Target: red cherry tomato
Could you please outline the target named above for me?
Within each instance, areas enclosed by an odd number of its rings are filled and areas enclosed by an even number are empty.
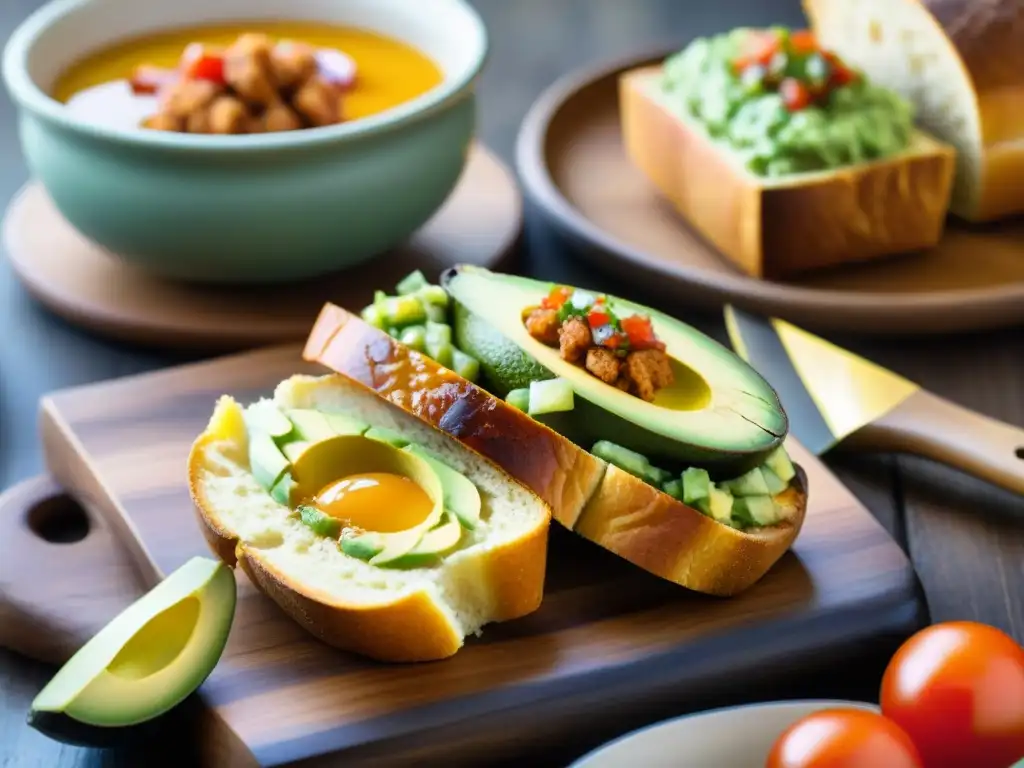
[[[923,768],[923,764],[911,739],[897,725],[881,715],[870,711],[850,708],[835,708],[816,712],[794,723],[775,741],[764,768]]]
[[[733,62],[734,71],[738,74],[749,66],[756,65],[767,66],[772,57],[780,50],[780,37],[776,32],[759,30],[750,32],[743,41],[740,54]]]
[[[972,622],[949,622],[928,627],[908,639],[893,657],[882,679],[881,704],[884,714],[901,726],[914,740],[928,768],[1006,768],[1024,755],[1024,647],[996,628]]]
[[[811,102],[811,95],[810,91],[806,85],[796,79],[787,77],[780,83],[779,92],[781,97],[786,108],[791,111],[797,111],[806,108]]]

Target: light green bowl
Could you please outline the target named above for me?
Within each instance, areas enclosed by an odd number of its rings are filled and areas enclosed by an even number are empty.
[[[161,276],[204,282],[263,283],[308,278],[359,264],[385,253],[425,223],[448,197],[464,168],[475,129],[475,81],[486,59],[487,37],[482,21],[464,0],[57,0],[41,8],[18,28],[7,43],[3,59],[4,80],[18,111],[19,134],[26,162],[65,218],[81,233],[123,259]],[[430,92],[378,115],[331,127],[262,135],[216,136],[115,128],[83,122],[47,93],[64,68],[88,53],[124,38],[180,26],[242,19],[314,20],[364,28],[407,42],[432,58],[444,72],[444,81]]]

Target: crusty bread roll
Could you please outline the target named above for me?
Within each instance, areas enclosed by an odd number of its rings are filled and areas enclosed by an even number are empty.
[[[804,0],[804,7],[818,40],[864,71],[878,83],[897,91],[916,104],[918,124],[957,149],[957,168],[951,207],[957,215],[972,221],[989,221],[1024,211],[1024,4],[1018,0]]]
[[[311,532],[288,508],[275,502],[250,473],[246,428],[240,405],[229,397],[221,397],[205,431],[195,440],[188,462],[188,482],[202,529],[212,549],[230,566],[238,564],[256,586],[310,632],[328,644],[383,661],[424,661],[449,657],[486,623],[513,619],[533,612],[542,601],[550,507],[496,466],[452,438],[343,377],[334,375],[321,377],[295,376],[279,384],[272,400],[282,408],[307,408],[348,414],[376,426],[397,431],[433,453],[476,485],[481,495],[481,521],[473,531],[464,532],[465,542],[434,566],[404,569],[381,568],[342,553],[334,540]]]
[[[735,595],[758,581],[792,544],[802,525],[806,508],[806,477],[800,468],[792,485],[775,499],[792,510],[786,522],[746,533],[723,525],[618,468],[604,462],[541,423],[427,357],[400,344],[390,336],[336,305],[326,304],[310,334],[303,355],[363,385],[412,414],[455,437],[488,458],[539,495],[549,505],[556,521],[651,573],[699,592],[723,596]]]
[[[826,171],[763,179],[750,172],[724,148],[713,142],[699,125],[689,123],[665,106],[657,92],[662,67],[645,67],[624,73],[620,80],[620,114],[625,150],[631,161],[678,210],[693,228],[742,270],[755,277],[773,279],[847,262],[860,261],[933,246],[941,238],[950,196],[954,159],[953,149],[919,132],[908,150],[895,157]]]

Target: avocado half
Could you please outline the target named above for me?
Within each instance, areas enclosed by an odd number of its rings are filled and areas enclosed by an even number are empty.
[[[27,724],[59,742],[90,746],[108,745],[137,735],[141,727],[175,707],[199,687],[215,667],[223,651],[233,619],[236,601],[236,582],[230,569],[219,561],[197,556],[184,564],[124,611],[85,644],[55,675],[32,702]]]
[[[574,409],[548,421],[551,426],[586,449],[599,439],[609,440],[651,458],[705,468],[718,477],[734,477],[761,463],[785,439],[789,422],[775,391],[748,363],[719,343],[689,325],[656,310],[608,295],[609,302],[622,314],[648,314],[671,359],[676,383],[659,391],[652,404],[601,381],[582,368],[562,360],[558,351],[532,338],[523,324],[525,310],[538,306],[553,284],[522,277],[495,273],[475,266],[460,266],[445,271],[441,282],[453,300],[454,341],[458,348],[478,359],[492,392],[503,397],[513,389],[528,386],[530,381],[560,377],[570,382],[576,396]]]

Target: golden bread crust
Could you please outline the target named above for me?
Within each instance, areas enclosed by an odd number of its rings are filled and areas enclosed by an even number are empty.
[[[586,538],[657,575],[694,590],[717,595],[734,595],[758,581],[789,547],[802,526],[807,500],[805,475],[799,470],[800,485],[785,492],[796,513],[789,523],[748,534],[720,524],[635,477],[600,460],[522,412],[403,345],[340,307],[327,303],[316,322],[303,353],[306,360],[319,363],[370,388],[415,415],[467,443],[550,503],[556,520]]]
[[[752,276],[773,279],[842,263],[860,261],[933,246],[941,238],[951,193],[954,171],[954,151],[948,146],[926,138],[927,151],[795,178],[791,181],[766,183],[745,171],[698,129],[683,122],[651,95],[650,88],[661,67],[644,67],[624,73],[620,80],[621,123],[626,151],[632,162],[675,207],[693,228],[736,265]]]

